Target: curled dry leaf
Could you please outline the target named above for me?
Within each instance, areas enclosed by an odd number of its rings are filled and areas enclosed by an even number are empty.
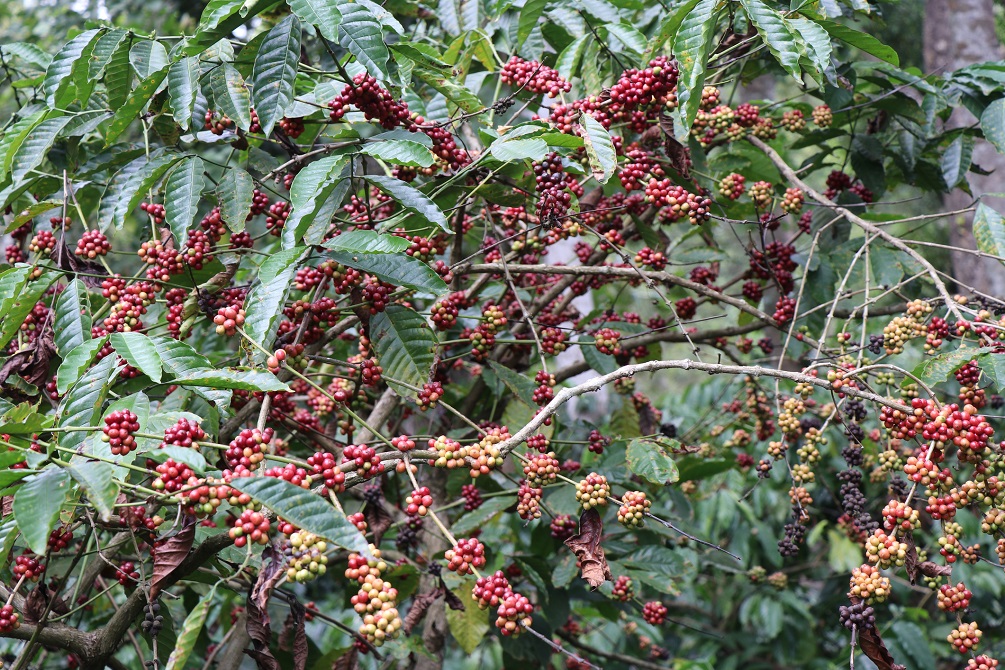
[[[565,544],[574,552],[579,562],[583,578],[587,581],[594,590],[606,581],[612,581],[612,574],[603,550],[600,544],[603,532],[603,524],[598,511],[594,508],[583,512],[580,518],[579,534],[565,540]]]
[[[271,545],[263,551],[262,557],[263,565],[251,590],[249,597],[263,614],[264,624],[269,626],[270,622],[268,614],[268,602],[275,586],[284,574],[285,557],[281,551]]]
[[[465,611],[466,607],[463,601],[452,591],[448,589],[442,578],[440,580],[440,588],[443,589],[444,593],[445,602],[450,609],[456,611]]]
[[[47,599],[45,593],[47,587],[43,584],[39,584],[25,598],[23,611],[26,623],[37,623],[41,620],[46,607]]]
[[[878,670],[896,670],[904,668],[895,663],[893,658],[878,632],[875,628],[858,631],[858,643],[864,654],[877,666]]]
[[[272,635],[267,612],[258,607],[252,595],[250,589],[246,602],[246,628],[254,649],[247,650],[248,655],[254,659],[258,670],[280,670],[279,664],[269,649]]]
[[[422,621],[428,609],[436,600],[444,595],[445,589],[442,585],[431,591],[417,595],[414,599],[409,611],[403,622],[402,629],[406,636],[410,635],[413,628]]]
[[[283,628],[279,636],[279,648],[292,654],[294,661],[294,670],[304,670],[308,655],[308,647],[305,629],[305,622],[306,608],[293,596],[289,601],[290,611],[285,620]]]
[[[679,172],[682,178],[686,179],[690,178],[689,170],[691,161],[689,149],[676,139],[673,118],[661,111],[659,117],[659,126],[662,131],[664,136],[664,150],[674,169]]]
[[[56,262],[60,269],[74,274],[86,287],[100,289],[103,279],[108,276],[108,271],[99,263],[83,259],[72,252],[61,239],[57,244],[56,248],[50,255]]]
[[[358,649],[354,646],[345,654],[335,661],[332,667],[332,670],[355,670],[357,667]]]
[[[190,553],[195,538],[196,522],[194,517],[186,515],[183,520],[181,529],[167,540],[153,552],[153,574],[150,586],[150,599],[156,599],[166,578],[179,566]]]
[[[391,525],[394,520],[383,504],[383,494],[375,501],[368,501],[363,510],[364,517],[368,528],[373,534],[374,538],[374,544],[379,545],[383,535]]]

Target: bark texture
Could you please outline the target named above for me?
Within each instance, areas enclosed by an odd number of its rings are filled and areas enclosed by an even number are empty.
[[[923,31],[925,67],[929,73],[944,73],[975,63],[1003,59],[1003,49],[996,36],[993,13],[994,0],[938,0],[926,2]],[[976,197],[984,193],[1005,191],[1005,157],[986,141],[978,141],[974,148],[972,162],[993,173],[986,176],[968,174],[968,180],[973,191],[973,196],[959,189],[945,196],[944,205],[948,212],[968,207]],[[996,297],[1005,297],[1005,265],[992,260],[982,260],[966,253],[954,252],[952,258],[954,275],[961,282]],[[976,249],[972,228],[972,216],[953,216],[949,222],[950,243],[955,246]],[[972,124],[977,121],[965,108],[958,107],[947,122],[947,127],[958,127]],[[985,198],[985,203],[999,211],[1005,211],[1005,198]]]

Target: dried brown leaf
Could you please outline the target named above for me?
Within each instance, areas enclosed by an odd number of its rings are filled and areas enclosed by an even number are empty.
[[[918,571],[922,574],[928,577],[937,577],[948,576],[952,574],[952,566],[946,565],[947,566],[940,565],[930,561],[926,561],[918,564]]]
[[[363,510],[364,517],[368,528],[374,535],[374,544],[379,545],[381,538],[394,521],[391,515],[383,504],[383,494],[374,502],[368,501]]]
[[[355,670],[358,666],[357,662],[358,656],[358,651],[356,647],[353,647],[345,654],[335,661],[332,667],[332,670]]]
[[[603,524],[599,514],[594,507],[583,512],[580,518],[579,534],[567,539],[564,543],[576,554],[581,570],[582,578],[586,580],[594,590],[606,581],[612,581],[612,574],[603,550],[600,544],[603,532]]]
[[[422,621],[428,609],[436,600],[444,595],[445,588],[441,586],[434,590],[415,596],[411,607],[403,622],[402,629],[406,636],[410,635],[413,628]]]
[[[659,127],[663,131],[664,139],[664,151],[671,162],[673,168],[685,179],[691,178],[689,170],[691,162],[689,149],[676,139],[673,118],[663,112],[659,114]]]
[[[905,558],[905,566],[911,585],[915,584],[918,572],[918,555],[916,546],[912,532],[908,531],[905,535],[905,544],[908,546]]]
[[[306,609],[299,601],[294,599],[290,602],[291,610],[294,620],[294,635],[292,652],[294,660],[294,670],[304,670],[307,662],[309,650],[305,629]]]
[[[190,552],[195,538],[196,522],[194,517],[186,515],[179,531],[164,542],[161,546],[157,547],[154,553],[153,575],[150,587],[150,598],[155,600],[165,580],[184,560]]]
[[[47,588],[44,584],[40,584],[26,596],[24,604],[24,611],[25,621],[29,623],[38,623],[41,619],[46,608],[47,600],[45,592]]]
[[[893,658],[876,629],[872,629],[858,630],[858,643],[864,654],[877,666],[878,670],[896,670],[900,667],[895,663]]]
[[[104,277],[108,277],[108,273],[102,265],[96,262],[82,259],[74,254],[66,245],[64,241],[60,238],[55,249],[51,252],[50,257],[55,259],[60,269],[75,274],[86,287],[93,288],[100,288]]]
[[[271,545],[263,551],[262,557],[263,565],[258,574],[256,581],[252,587],[249,597],[254,601],[256,606],[263,614],[265,624],[270,625],[268,613],[268,602],[275,586],[285,573],[284,568],[286,563],[284,553],[280,550],[278,551]]]
[[[246,652],[255,660],[258,670],[279,670],[279,664],[269,649],[272,635],[267,613],[260,609],[254,601],[250,591],[246,600],[246,628],[254,648]]]
[[[440,580],[440,587],[444,592],[445,603],[451,610],[458,611],[465,611],[466,607],[464,603],[452,590],[448,589],[442,578]]]
[[[10,356],[0,369],[0,384],[4,383],[13,374],[17,374],[30,384],[37,387],[43,385],[48,378],[50,362],[56,351],[51,327],[46,327],[42,335],[34,340],[30,345]]]

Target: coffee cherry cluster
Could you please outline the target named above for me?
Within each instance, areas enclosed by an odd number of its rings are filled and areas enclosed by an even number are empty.
[[[406,453],[414,449],[416,445],[414,440],[406,435],[401,435],[391,439],[391,443],[394,448],[403,453]]]
[[[243,429],[229,444],[228,449],[223,453],[228,466],[232,469],[244,468],[250,471],[255,470],[264,459],[263,446],[269,443],[274,435],[274,431],[270,426],[263,430],[256,428]]]
[[[552,483],[556,480],[558,474],[561,470],[560,464],[554,452],[549,452],[545,454],[539,453],[533,453],[528,456],[523,468],[523,473],[526,480],[529,485],[536,488],[540,488]]]
[[[972,593],[961,582],[954,586],[947,584],[941,585],[938,594],[938,605],[939,609],[949,612],[954,612],[967,609],[972,598]]]
[[[652,503],[643,491],[629,491],[622,495],[622,504],[618,510],[618,521],[627,527],[642,527],[645,522],[645,515]]]
[[[806,121],[802,111],[795,109],[784,113],[780,122],[781,126],[790,132],[796,133],[806,129]]]
[[[19,614],[15,612],[12,605],[5,605],[0,608],[0,633],[6,634],[20,627]]]
[[[227,306],[219,309],[218,313],[214,316],[213,321],[216,326],[216,332],[220,335],[232,336],[237,333],[237,328],[244,325],[246,313],[244,309]]]
[[[623,602],[630,602],[635,596],[633,585],[633,581],[625,575],[620,575],[614,582],[612,590],[612,596],[617,599]]]
[[[329,491],[337,493],[344,490],[345,474],[339,470],[335,456],[327,452],[318,452],[307,458],[307,463],[312,467],[314,475],[323,481],[325,486]]]
[[[846,606],[839,607],[839,616],[841,624],[849,630],[855,628],[858,630],[866,630],[875,628],[875,613],[873,608],[862,601],[858,601]]]
[[[436,406],[439,399],[443,397],[444,391],[441,383],[437,381],[425,383],[419,392],[417,392],[417,403],[421,411],[425,411]]]
[[[983,634],[977,626],[976,622],[962,623],[947,636],[947,640],[959,653],[964,654],[969,653],[977,647]]]
[[[555,151],[545,156],[543,160],[533,164],[536,183],[536,188],[539,198],[537,205],[539,219],[548,227],[554,227],[559,225],[562,218],[566,215],[571,204],[571,192],[566,188],[568,179],[564,171],[561,156]]]
[[[227,130],[234,127],[234,121],[224,114],[215,111],[211,109],[207,109],[204,119],[204,125],[205,129],[211,132],[215,135],[221,135]]]
[[[105,256],[111,249],[110,244],[105,234],[98,230],[90,230],[83,233],[77,244],[74,253],[82,258],[93,259],[99,256]]]
[[[113,455],[126,455],[136,447],[133,435],[140,427],[137,415],[129,410],[115,410],[105,417],[103,431],[102,440],[109,443]]]
[[[299,531],[292,534],[284,551],[287,558],[287,578],[291,581],[305,583],[325,574],[328,560],[326,555],[327,543],[317,535],[304,531]]]
[[[278,123],[279,126],[286,135],[291,139],[297,139],[305,130],[305,125],[302,118],[291,118],[283,117]]]
[[[890,580],[880,574],[878,567],[865,564],[851,571],[849,598],[854,598],[862,600],[869,604],[886,601],[891,592]]]
[[[718,186],[720,194],[724,197],[734,201],[739,199],[746,191],[745,180],[745,176],[735,173],[731,173],[721,179]]]
[[[466,484],[462,486],[461,493],[464,500],[464,507],[465,511],[471,511],[480,507],[483,503],[483,499],[478,488],[473,484]]]
[[[796,302],[795,298],[787,296],[782,296],[778,298],[772,318],[779,326],[787,324],[794,318],[795,314]]]
[[[174,493],[179,491],[186,486],[190,478],[194,477],[194,473],[189,466],[183,463],[178,463],[169,458],[156,466],[155,471],[159,474],[150,486],[155,490],[170,493]]]
[[[497,571],[491,576],[478,578],[472,590],[472,598],[481,610],[498,606],[506,597],[512,593],[512,589],[503,571]]]
[[[594,333],[594,338],[597,349],[600,353],[610,355],[617,355],[621,353],[619,342],[622,333],[610,328],[601,328]]]
[[[676,65],[668,58],[661,56],[650,61],[647,68],[640,70],[633,68],[626,70],[610,90],[610,97],[613,102],[629,110],[645,105],[655,104],[659,105],[664,103],[675,89],[677,84],[678,72]]]
[[[22,578],[36,583],[45,571],[45,565],[40,562],[34,553],[26,549],[15,558],[14,564],[11,569],[14,576],[19,579]]]
[[[517,512],[521,519],[530,520],[540,518],[541,514],[540,504],[543,494],[543,489],[530,486],[527,482],[522,482],[518,488],[518,499]]]
[[[888,535],[881,529],[876,529],[866,542],[865,548],[867,560],[883,569],[895,566],[901,566],[905,564],[908,548],[907,544],[899,541]]]
[[[420,487],[412,492],[406,499],[406,504],[405,513],[410,516],[425,516],[433,503],[433,499],[429,487]]]
[[[47,542],[47,547],[48,551],[54,554],[62,551],[68,547],[73,538],[73,530],[64,526],[59,526],[51,532]]]
[[[563,92],[569,92],[571,88],[571,83],[561,77],[557,71],[536,61],[527,61],[514,55],[507,62],[499,72],[499,76],[503,83],[516,88],[520,87],[537,95],[545,95],[550,98],[556,97]]]
[[[142,202],[140,206],[141,210],[147,213],[155,224],[160,225],[164,223],[166,212],[165,208],[163,204]]]
[[[585,510],[606,505],[610,492],[610,487],[606,478],[602,475],[595,473],[590,473],[586,478],[577,483],[576,488],[576,499]]]
[[[28,247],[31,252],[41,254],[47,254],[55,247],[56,239],[51,231],[39,231],[31,240]]]
[[[367,73],[360,73],[354,77],[352,84],[344,87],[340,94],[329,102],[331,121],[340,121],[349,110],[350,105],[356,107],[368,121],[376,120],[384,129],[390,130],[408,122],[410,115],[406,104],[394,100],[390,93],[380,85],[377,79]]]
[[[993,670],[999,666],[998,660],[982,654],[972,658],[968,659],[967,665],[965,670]]]
[[[475,538],[459,539],[456,545],[445,552],[444,557],[448,562],[447,568],[452,571],[463,576],[484,565],[486,560],[484,555],[485,549],[483,544]]]
[[[833,114],[831,109],[828,105],[824,104],[815,107],[812,112],[812,119],[815,125],[821,128],[829,128],[833,122]]]
[[[139,580],[141,576],[136,567],[132,561],[124,561],[115,569],[116,579],[121,585],[126,586],[135,585]]]
[[[792,187],[794,188],[787,188],[780,204],[781,209],[787,213],[795,215],[800,213],[803,207],[805,197],[801,189]]]
[[[278,466],[266,469],[263,473],[264,476],[282,479],[296,486],[310,490],[313,481],[311,475],[303,468],[298,467],[293,464],[286,464],[283,466]]]
[[[533,607],[527,598],[517,593],[511,591],[502,598],[497,609],[497,618],[495,624],[503,636],[510,637],[517,637],[525,627],[531,626]]]
[[[164,433],[163,444],[196,449],[200,448],[198,442],[205,439],[206,434],[200,425],[185,418],[181,418],[172,426],[166,429]]]
[[[163,626],[164,617],[160,614],[161,606],[159,600],[152,603],[148,603],[144,610],[144,619],[141,623],[141,630],[146,634],[152,638],[157,637]]]
[[[358,445],[349,445],[343,450],[342,459],[344,463],[352,463],[355,468],[357,475],[363,478],[369,478],[377,476],[384,472],[385,467],[379,456],[374,449],[365,444]]]
[[[577,523],[570,514],[559,514],[554,516],[549,526],[551,536],[557,540],[563,542],[568,538],[574,536],[577,532]]]
[[[760,211],[769,208],[774,192],[774,187],[770,182],[764,181],[758,181],[751,185],[748,191],[749,196],[755,205]]]
[[[657,601],[649,601],[644,604],[642,614],[645,621],[652,625],[662,625],[665,621],[668,610],[666,606],[661,602]]]
[[[437,457],[431,460],[430,464],[436,467],[442,467],[450,469],[467,466],[465,460],[468,456],[471,450],[454,440],[443,435],[428,441],[428,446],[433,450],[437,452]]]
[[[235,519],[229,535],[234,541],[235,546],[244,547],[249,541],[262,545],[268,544],[271,524],[268,518],[260,512],[248,509],[243,511],[239,517]]]

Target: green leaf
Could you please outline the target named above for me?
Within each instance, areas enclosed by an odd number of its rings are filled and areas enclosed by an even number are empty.
[[[526,0],[520,12],[518,23],[516,46],[521,46],[536,26],[548,4],[549,0]]]
[[[1005,388],[1005,354],[995,353],[988,351],[983,351],[976,356],[978,364],[982,371],[983,377],[989,380],[994,389],[1000,392]]]
[[[895,50],[871,35],[857,31],[843,24],[823,19],[813,19],[833,37],[891,64],[900,67],[899,58]]]
[[[290,191],[291,211],[283,230],[290,231],[289,237],[284,234],[284,246],[291,248],[302,239],[307,230],[311,228],[318,216],[327,210],[325,204],[335,191],[341,178],[341,171],[348,161],[347,156],[329,156],[316,161],[308,165],[295,176]]]
[[[592,35],[583,35],[568,45],[559,55],[556,62],[556,69],[563,78],[570,79],[577,68],[587,45],[588,40],[592,39]]]
[[[743,7],[772,54],[787,72],[798,80],[800,76],[799,60],[800,56],[800,46],[794,34],[788,27],[780,14],[766,5],[762,0],[741,0]]]
[[[101,415],[101,410],[107,391],[110,378],[116,362],[116,356],[110,355],[104,358],[82,376],[73,386],[60,404],[57,413],[57,426],[62,427],[83,427],[94,426]],[[87,434],[79,431],[60,433],[58,440],[60,446],[73,450],[86,439]]]
[[[52,57],[39,47],[34,44],[26,42],[12,42],[0,46],[0,54],[9,59],[14,58],[19,58],[43,70],[47,68],[51,62]]]
[[[1005,257],[1005,223],[998,212],[981,202],[978,205],[973,217],[973,233],[979,249],[984,252],[996,256]]]
[[[648,63],[663,47],[666,42],[674,40],[684,20],[698,4],[700,0],[685,0],[687,1],[675,8],[673,12],[667,15],[660,24],[657,34],[648,41],[648,46],[642,57],[643,63]]]
[[[19,534],[16,519],[11,518],[0,524],[0,562],[6,565],[15,541]]]
[[[56,299],[54,306],[55,313],[54,320],[54,340],[58,354],[65,359],[70,352],[81,344],[91,339],[91,330],[92,322],[88,308],[86,288],[80,280],[76,278],[69,282]]]
[[[184,670],[187,661],[194,649],[206,621],[210,608],[214,603],[216,593],[214,586],[187,615],[177,636],[174,647],[171,652],[166,665],[166,670]]]
[[[83,341],[68,352],[63,358],[57,371],[57,392],[62,395],[79,380],[82,373],[88,368],[107,338],[103,337]]]
[[[434,202],[422,192],[400,180],[391,177],[368,175],[364,178],[369,182],[377,186],[380,190],[389,195],[403,207],[437,226],[444,232],[453,233],[444,214]]]
[[[156,347],[149,337],[144,334],[135,332],[123,332],[110,334],[110,342],[116,353],[124,359],[131,366],[138,369],[155,383],[160,383],[162,379],[162,366],[159,353]]]
[[[392,164],[416,167],[429,167],[435,162],[435,158],[430,149],[418,142],[401,139],[394,139],[382,140],[378,138],[371,138],[360,149],[361,153],[386,161]]]
[[[278,321],[294,276],[306,251],[303,247],[279,251],[264,262],[259,273],[259,283],[250,292],[245,301],[246,316],[244,330],[253,340],[265,349],[269,349],[274,341],[278,327]],[[250,354],[254,363],[262,364],[266,357],[256,349]]]
[[[313,493],[281,479],[268,477],[235,478],[231,483],[232,487],[249,495],[255,500],[270,509],[283,519],[307,531],[317,535],[337,546],[361,554],[370,555],[368,541],[350,521],[340,512]]]
[[[831,68],[831,58],[833,50],[833,45],[829,35],[821,26],[807,19],[801,18],[787,18],[785,23],[796,31],[807,48],[805,54],[821,75]]]
[[[78,113],[70,117],[69,121],[60,133],[60,137],[80,137],[89,134],[104,124],[107,120],[113,116],[113,112],[102,110],[95,110]]]
[[[417,67],[412,71],[416,77],[443,95],[458,108],[467,113],[476,114],[486,109],[480,99],[467,88],[457,82],[455,76]]]
[[[533,398],[536,387],[535,383],[528,378],[501,364],[495,361],[490,360],[489,365],[499,378],[510,390],[518,398],[530,407],[537,405]]]
[[[250,215],[254,194],[254,180],[248,172],[238,167],[231,167],[226,170],[221,178],[216,190],[216,195],[221,211],[221,215],[228,228],[235,233],[244,230],[247,220]]]
[[[678,481],[679,477],[678,470],[668,450],[681,446],[675,440],[663,439],[636,438],[629,443],[626,450],[626,458],[629,469],[635,474],[656,485],[666,485]]]
[[[338,7],[343,19],[338,26],[338,42],[355,57],[356,61],[364,67],[370,75],[379,80],[387,79],[386,63],[390,56],[383,37],[382,24],[366,6],[351,0],[339,0]]]
[[[436,272],[421,260],[404,254],[370,253],[358,254],[347,252],[331,252],[327,256],[342,264],[371,274],[386,282],[398,286],[403,286],[421,292],[441,295],[449,291],[449,287]]]
[[[290,391],[289,386],[275,377],[272,373],[264,371],[208,368],[192,371],[184,375],[175,377],[174,383],[183,386],[201,386],[218,389],[239,389],[258,392],[277,391]]]
[[[586,362],[593,370],[601,374],[609,374],[619,368],[613,357],[599,352],[594,345],[594,338],[584,336],[578,340],[583,343],[580,349]]]
[[[677,97],[685,131],[690,129],[701,102],[701,92],[704,86],[708,57],[712,43],[712,39],[718,18],[717,0],[699,0],[682,19],[673,42],[673,53],[677,56],[679,72]]]
[[[150,101],[167,75],[168,69],[165,67],[140,81],[136,88],[132,90],[122,106],[117,109],[106,134],[106,146],[113,144],[129,125],[136,121],[140,112]]]
[[[973,142],[972,137],[960,135],[947,147],[941,158],[941,166],[943,179],[948,189],[952,190],[963,180],[971,165]]]
[[[985,109],[980,118],[981,129],[986,139],[993,144],[1000,153],[1005,153],[1005,98],[998,98],[990,103]]]
[[[90,29],[82,32],[61,47],[47,68],[45,77],[42,85],[48,107],[55,109],[65,109],[78,95],[74,85],[75,72],[88,67],[88,57],[98,37],[103,31],[96,29]]]
[[[192,56],[180,59],[171,65],[168,72],[168,92],[170,99],[170,104],[174,119],[185,130],[190,130],[194,107],[200,92],[199,78],[200,70],[198,57]]]
[[[112,110],[117,110],[125,104],[131,90],[132,76],[132,68],[129,61],[130,45],[131,39],[120,42],[104,67],[104,81],[106,92],[108,108]]]
[[[420,388],[429,381],[435,358],[436,336],[423,317],[413,310],[399,305],[389,305],[385,311],[373,316],[370,325],[370,339],[376,346],[378,360],[386,377]],[[389,380],[387,384],[403,397],[415,400],[417,392]]]
[[[297,68],[301,55],[301,42],[302,30],[300,22],[295,14],[290,14],[269,31],[256,56],[252,77],[254,106],[264,135],[269,136],[275,124],[282,119],[293,100]]]
[[[213,69],[209,76],[209,84],[214,102],[218,110],[234,120],[238,127],[247,132],[251,124],[250,108],[251,104],[249,94],[244,79],[236,68],[228,63]]]
[[[87,494],[88,498],[98,512],[100,517],[104,521],[108,521],[114,513],[114,505],[119,492],[119,486],[114,477],[114,469],[112,465],[102,461],[90,460],[85,457],[74,455],[67,468],[68,472],[81,486]]]
[[[65,501],[70,482],[69,477],[61,468],[51,467],[26,479],[14,495],[13,512],[22,536],[29,548],[38,555],[45,555],[49,536],[58,523],[61,508]]]
[[[489,152],[493,157],[502,162],[514,162],[528,160],[540,161],[548,153],[549,147],[546,141],[540,137],[522,137],[510,139],[504,136],[492,142],[489,148]]]
[[[30,131],[45,119],[47,112],[40,111],[17,121],[7,128],[0,139],[0,181],[4,180],[11,169],[13,158],[24,139]]]
[[[129,43],[130,39],[128,31],[121,29],[114,29],[101,36],[93,47],[89,61],[88,76],[92,81],[99,81],[104,77],[108,66],[118,55],[120,51],[125,50],[128,59]]]
[[[37,125],[28,132],[12,156],[11,165],[11,179],[14,184],[21,184],[29,173],[41,163],[52,146],[57,136],[70,121],[73,117],[64,116],[48,119]]]
[[[130,62],[139,78],[145,79],[168,66],[167,52],[164,46],[155,40],[144,39],[134,44],[130,51]]]
[[[155,336],[148,338],[154,345],[160,358],[162,369],[167,371],[174,377],[182,376],[197,370],[213,367],[209,359],[199,353],[188,344],[166,336]]]
[[[337,26],[342,22],[342,16],[338,8],[336,0],[288,0],[291,10],[304,22],[315,26],[324,38],[333,42],[338,42]]]
[[[942,353],[925,360],[914,369],[913,374],[927,384],[932,385],[946,381],[956,370],[966,363],[972,360],[981,354],[981,350],[971,347],[961,347],[953,351]]]
[[[23,289],[11,300],[3,303],[4,308],[0,313],[3,317],[0,321],[0,349],[4,349],[16,335],[25,319],[45,293],[56,276],[50,273],[37,279],[26,282]]]
[[[514,497],[507,495],[487,499],[476,509],[463,515],[451,525],[451,530],[456,536],[467,535],[476,530],[485,526],[489,521],[502,512],[515,504]]]
[[[615,37],[636,59],[639,58],[646,48],[647,42],[646,37],[634,27],[623,23],[609,23],[604,26],[609,36]],[[619,48],[620,53],[625,53]]]
[[[452,635],[466,654],[470,655],[475,651],[490,629],[489,616],[489,609],[484,610],[476,606],[471,597],[471,593],[476,581],[474,576],[469,576],[456,589],[452,589],[455,596],[465,604],[464,610],[455,610],[448,607],[445,611],[448,627]]]
[[[145,156],[137,158],[121,168],[108,185],[102,198],[98,211],[99,225],[102,230],[106,229],[111,225],[117,229],[121,229],[127,216],[135,209],[151,187],[176,163],[184,157],[176,154],[166,154],[149,160]]]
[[[227,19],[236,14],[243,6],[245,0],[210,0],[203,11],[198,28],[198,32],[209,32],[213,31],[218,27]]]
[[[331,239],[324,242],[322,246],[332,250],[350,253],[392,253],[403,252],[411,246],[411,242],[401,237],[394,235],[382,234],[368,230],[352,230],[343,233]]]
[[[188,228],[192,225],[196,215],[205,183],[204,176],[205,167],[202,159],[196,156],[183,158],[172,170],[166,180],[164,187],[165,221],[174,238],[176,249],[185,249],[188,235]]]
[[[587,155],[594,177],[599,183],[604,184],[613,176],[617,162],[616,152],[610,135],[604,127],[589,114],[583,113],[580,117],[580,125]]]

